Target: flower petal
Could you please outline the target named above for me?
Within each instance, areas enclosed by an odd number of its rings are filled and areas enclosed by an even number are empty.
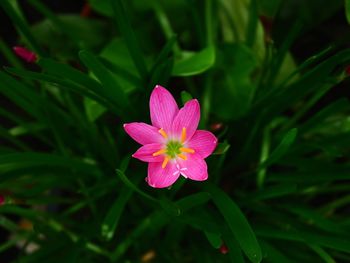
[[[196,154],[188,154],[187,156],[187,160],[178,160],[179,167],[178,167],[182,175],[186,178],[188,178],[197,181],[202,181],[207,180],[208,176],[207,167],[207,165],[205,161],[200,155],[195,153]]]
[[[196,99],[192,99],[185,104],[183,108],[180,109],[174,120],[172,130],[172,134],[180,138],[182,131],[183,128],[186,128],[186,140],[184,141],[188,141],[192,137],[196,130],[197,129],[200,117],[200,107],[199,103]]]
[[[176,102],[170,92],[158,84],[154,89],[151,95],[150,100],[150,113],[152,125],[159,128],[163,128],[167,133],[170,129],[173,121],[175,117],[179,110]]]
[[[160,143],[164,141],[164,139],[159,132],[159,129],[145,123],[137,122],[132,122],[134,123],[130,123],[124,124],[124,128],[125,130],[129,135],[131,137],[137,142],[143,145],[154,143]]]
[[[217,141],[218,141],[214,134],[208,131],[201,130],[197,130],[189,141],[187,145],[187,147],[192,149],[203,158],[205,158],[209,156],[215,149],[217,145]]]
[[[154,153],[162,149],[163,148],[163,144],[155,143],[151,144],[147,144],[139,148],[132,156],[133,157],[145,162],[162,162],[164,159],[164,155],[153,156]]]
[[[162,163],[149,163],[148,168],[148,176],[146,180],[151,187],[158,188],[163,188],[171,186],[178,178],[180,174],[177,170],[175,164],[170,161],[169,162],[165,168],[162,168]]]

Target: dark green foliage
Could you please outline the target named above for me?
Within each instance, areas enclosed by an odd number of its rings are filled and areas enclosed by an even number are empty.
[[[1,0],[0,5],[17,30],[18,42],[40,55],[36,65],[28,65],[9,53],[11,49],[0,38],[0,51],[8,61],[0,72],[0,194],[5,196],[5,204],[0,207],[0,226],[6,234],[0,246],[1,262],[144,262],[146,255],[153,257],[152,262],[277,262],[350,262],[350,222],[349,217],[350,191],[350,133],[347,68],[350,61],[350,50],[341,48],[343,39],[328,40],[326,44],[298,56],[293,47],[308,37],[312,38],[311,30],[322,31],[327,20],[342,13],[349,21],[349,1],[304,1],[210,0],[196,1],[90,0],[93,18],[67,14],[57,14],[38,0],[28,0],[29,7],[43,16],[42,22],[30,25],[19,1]],[[180,106],[192,98],[197,98],[201,105],[200,129],[212,130],[219,139],[219,144],[213,155],[208,158],[209,178],[207,182],[196,182],[180,179],[169,189],[153,189],[144,182],[147,172],[146,165],[130,157],[138,147],[124,132],[123,123],[133,121],[150,122],[148,107],[150,93],[156,84],[164,85],[172,92]],[[261,15],[274,19],[272,28],[262,20]],[[228,248],[228,254],[221,254],[223,244]],[[15,257],[10,258],[10,249],[15,249]],[[35,244],[36,252],[27,252]],[[343,27],[345,36],[350,30]]]

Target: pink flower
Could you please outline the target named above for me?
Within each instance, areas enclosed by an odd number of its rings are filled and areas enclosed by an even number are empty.
[[[157,188],[162,188],[171,186],[181,175],[186,178],[198,181],[203,181],[208,178],[207,165],[204,159],[210,155],[216,147],[217,143],[217,139],[211,132],[203,130],[197,130],[200,117],[200,106],[198,101],[194,99],[187,102],[183,108],[179,109],[173,96],[163,87],[157,85],[152,92],[150,100],[150,112],[152,125],[136,122],[124,124],[124,129],[132,138],[143,146],[134,153],[133,157],[148,163],[148,175],[146,180],[150,186]]]
[[[27,62],[30,63],[34,63],[36,62],[38,57],[37,56],[35,53],[23,47],[19,46],[14,46],[13,49],[17,56],[21,58]]]
[[[5,196],[4,195],[0,195],[0,206],[4,204],[5,204],[6,200]]]

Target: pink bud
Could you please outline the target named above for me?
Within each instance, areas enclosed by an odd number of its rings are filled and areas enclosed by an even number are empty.
[[[0,206],[4,204],[5,204],[6,199],[4,195],[0,195]]]
[[[222,124],[224,123],[214,123],[210,125],[210,127],[211,131],[216,132],[222,129],[224,125]]]
[[[14,46],[13,49],[17,56],[21,58],[25,61],[29,63],[34,63],[36,62],[38,57],[37,56],[35,53],[23,47],[19,46]]]
[[[80,13],[80,16],[83,17],[87,17],[91,16],[91,11],[92,13],[91,6],[87,3],[86,2],[82,9]]]
[[[345,72],[347,76],[350,76],[350,66],[348,66],[345,68]]]
[[[229,251],[228,247],[224,244],[222,244],[219,249],[219,251],[223,254],[227,254]]]

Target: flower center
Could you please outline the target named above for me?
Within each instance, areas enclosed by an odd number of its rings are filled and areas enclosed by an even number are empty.
[[[181,141],[171,140],[167,141],[165,148],[161,149],[151,155],[156,156],[164,154],[165,154],[165,156],[162,164],[162,168],[164,169],[169,161],[169,160],[174,159],[178,157],[184,160],[187,160],[187,155],[183,153],[188,153],[192,154],[195,152],[193,149],[184,147],[183,143],[186,141],[186,128],[183,128],[182,131],[181,137]],[[163,129],[160,129],[159,132],[165,139],[168,139],[168,135],[166,133]]]
[[[166,154],[172,159],[177,158],[175,157],[179,154],[181,154],[181,150],[179,149],[183,146],[182,145],[180,142],[176,141],[169,141],[166,146]]]

